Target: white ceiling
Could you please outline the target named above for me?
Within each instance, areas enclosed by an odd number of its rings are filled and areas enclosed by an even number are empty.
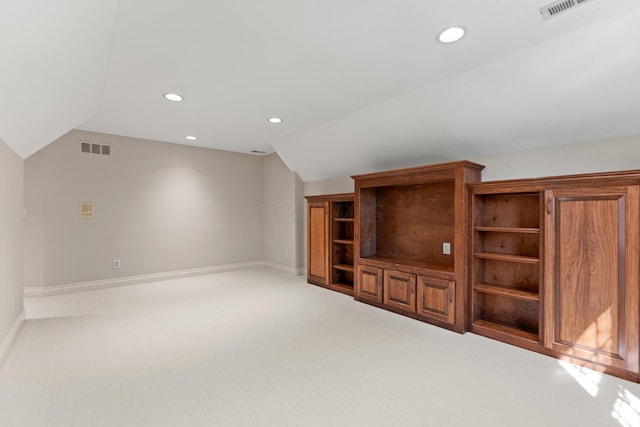
[[[211,0],[152,1],[148,0],[66,0],[3,0],[0,12],[0,138],[25,158],[72,128],[185,144],[185,135],[198,135],[195,145],[241,152],[274,151],[306,181],[363,172],[399,165],[457,159],[537,147],[640,133],[640,3],[636,0],[594,0],[545,22],[537,11],[549,1],[453,0],[275,0],[271,1]],[[452,24],[466,26],[469,34],[457,44],[442,45],[435,42],[435,33]],[[186,97],[182,103],[165,102],[161,94],[175,91]],[[282,116],[284,123],[271,126],[266,118]]]

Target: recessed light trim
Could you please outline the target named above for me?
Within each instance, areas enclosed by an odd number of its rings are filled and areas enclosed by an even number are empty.
[[[163,95],[165,99],[166,99],[173,102],[179,102],[183,100],[183,98],[181,95],[174,93],[166,93]]]
[[[194,141],[198,139],[196,136],[189,135],[184,138],[191,141]]]
[[[452,26],[442,31],[437,35],[436,40],[441,43],[446,44],[453,43],[461,39],[465,35],[466,31],[464,27],[458,26]]]
[[[272,117],[268,119],[269,122],[273,124],[277,124],[282,123],[283,120],[281,118],[277,117]]]

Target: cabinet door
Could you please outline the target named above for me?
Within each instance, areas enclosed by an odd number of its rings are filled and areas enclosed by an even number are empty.
[[[384,304],[390,307],[409,312],[415,312],[416,304],[416,297],[415,293],[416,283],[416,276],[408,273],[391,270],[384,270],[384,279],[383,286]]]
[[[426,276],[418,276],[417,293],[417,314],[443,322],[453,324],[455,321],[455,281]]]
[[[309,282],[325,286],[329,284],[329,202],[309,202],[307,206],[308,230],[308,251],[307,255],[308,261],[308,269],[307,278]]]
[[[549,348],[586,361],[632,371],[638,371],[638,345],[639,335],[638,248],[639,232],[638,201],[639,195],[637,186],[609,187],[547,191],[545,263],[546,270],[545,345]]]
[[[358,265],[357,268],[356,291],[356,298],[360,300],[364,300],[377,303],[382,303],[383,299],[382,280],[383,275],[381,269],[374,267],[362,265]]]

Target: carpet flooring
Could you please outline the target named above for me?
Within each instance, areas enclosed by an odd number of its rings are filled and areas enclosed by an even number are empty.
[[[265,268],[239,271],[63,295],[25,299],[27,320],[0,372],[0,426],[6,427],[287,426],[475,426],[599,426],[640,426],[640,386],[469,333],[461,335],[360,303],[347,296],[307,284],[303,277],[292,277]]]

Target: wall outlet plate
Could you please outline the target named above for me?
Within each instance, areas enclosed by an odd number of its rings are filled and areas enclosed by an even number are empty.
[[[444,242],[443,244],[442,253],[446,255],[450,255],[451,253],[451,244],[447,242]]]
[[[118,258],[117,260],[113,260],[113,269],[119,269],[121,266],[121,262]]]

